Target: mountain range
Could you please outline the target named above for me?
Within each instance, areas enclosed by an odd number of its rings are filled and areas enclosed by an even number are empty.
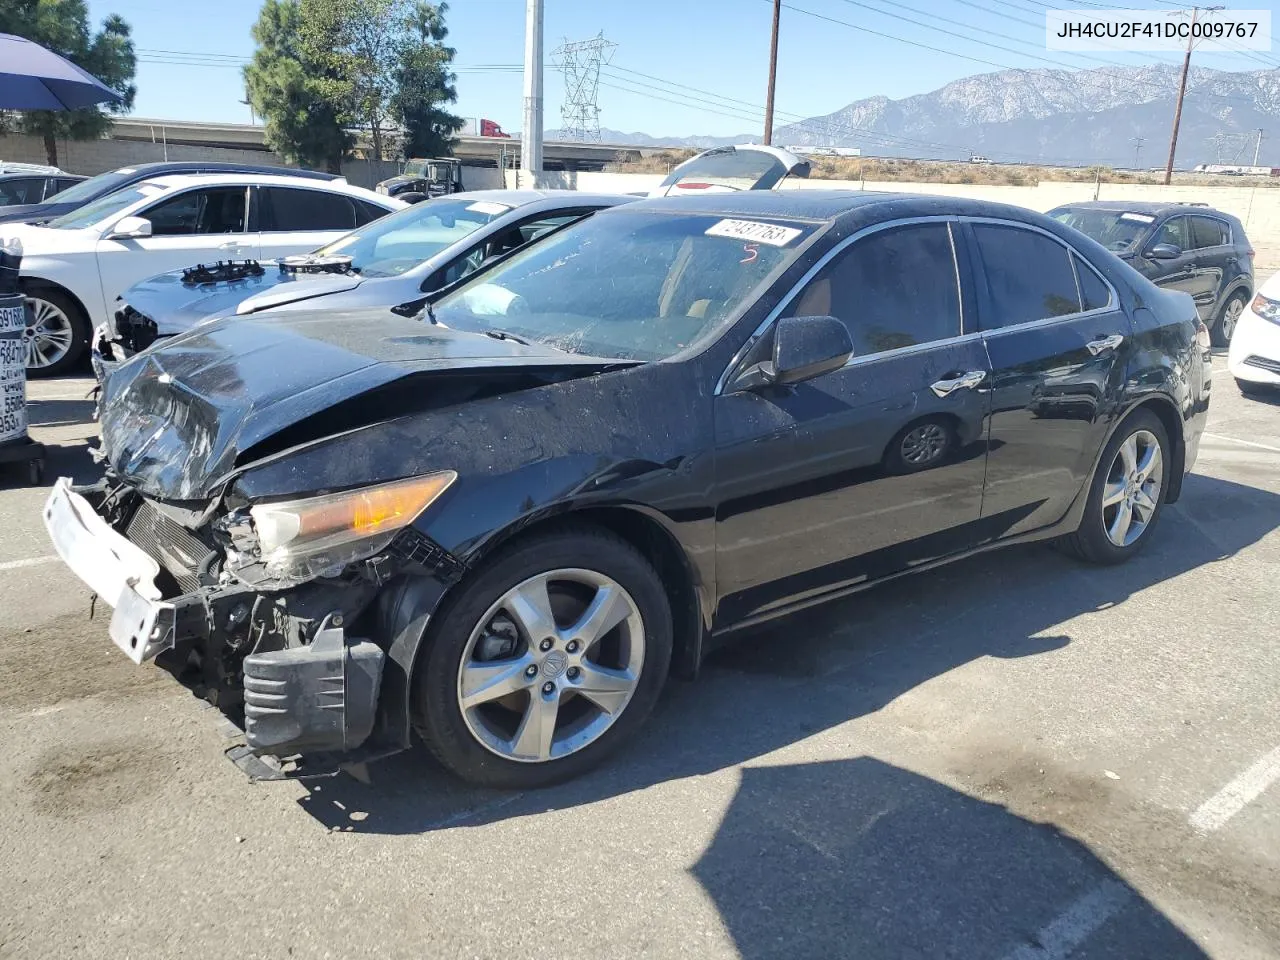
[[[855,101],[834,112],[775,126],[773,142],[780,145],[858,147],[868,156],[962,159],[978,154],[997,161],[1164,167],[1181,65],[1159,64],[1139,67],[1104,67],[1088,70],[1035,69],[1002,71],[966,77],[927,93],[896,100],[878,96]],[[1259,163],[1280,165],[1280,69],[1236,72],[1191,68],[1181,121],[1176,164],[1181,169],[1200,163],[1252,163],[1259,127],[1264,130]],[[728,137],[665,137],[602,128],[601,142],[645,147],[674,146],[697,148],[758,141],[758,132]],[[556,139],[559,131],[547,131],[547,139]]]

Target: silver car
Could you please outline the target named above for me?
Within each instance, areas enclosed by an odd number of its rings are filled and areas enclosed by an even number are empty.
[[[398,305],[422,297],[471,273],[483,263],[518,248],[559,227],[606,207],[630,201],[633,197],[552,190],[489,190],[460,193],[429,200],[372,222],[307,255],[269,263],[243,262],[203,265],[159,275],[127,289],[118,299],[111,317],[94,332],[92,359],[95,372],[101,380],[115,365],[159,340],[183,333],[202,321],[234,314],[245,315],[268,309],[315,308],[319,298],[335,309]]]

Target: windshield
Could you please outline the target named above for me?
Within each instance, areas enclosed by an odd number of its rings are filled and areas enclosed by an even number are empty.
[[[367,277],[387,277],[402,274],[511,210],[510,206],[492,201],[439,198],[423,202],[376,221],[317,250],[316,255],[340,254],[352,257],[352,269]]]
[[[103,173],[76,184],[48,198],[46,202],[68,203],[82,203],[93,198],[116,189],[130,179],[136,171],[132,168],[125,168],[121,170]]]
[[[1134,249],[1156,218],[1148,214],[1107,210],[1067,208],[1051,212],[1050,216],[1062,223],[1079,231],[1116,253],[1127,253]]]
[[[414,177],[423,177],[427,172],[428,166],[426,160],[411,160],[406,163],[403,171],[403,175]]]
[[[50,228],[67,229],[78,229],[92,226],[116,214],[141,200],[164,193],[164,188],[154,184],[143,183],[132,187],[119,190],[50,221],[45,225]]]
[[[718,216],[637,212],[610,212],[588,218],[529,247],[433,304],[435,320],[445,326],[478,332],[500,331],[573,353],[622,359],[659,360],[715,335],[752,298],[759,287],[793,260],[799,247],[814,228],[812,224],[723,218]]]

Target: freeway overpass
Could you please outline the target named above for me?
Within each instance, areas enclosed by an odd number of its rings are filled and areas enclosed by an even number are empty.
[[[108,137],[116,140],[215,148],[229,148],[270,152],[266,145],[264,126],[250,124],[208,123],[124,117],[114,119]],[[546,142],[544,146],[544,165],[547,170],[599,171],[609,162],[638,160],[643,153],[651,153],[653,149],[605,144]],[[467,165],[494,167],[504,163],[507,169],[519,168],[520,142],[518,138],[492,138],[473,136],[458,136],[453,153]],[[356,153],[368,147],[363,137],[358,137]]]

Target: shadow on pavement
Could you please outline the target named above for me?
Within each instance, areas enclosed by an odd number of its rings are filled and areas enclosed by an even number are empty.
[[[1072,956],[1190,960],[1208,955],[1078,841],[1050,826],[1029,822],[996,805],[977,800],[933,780],[869,757],[828,762],[743,769],[741,784],[714,839],[692,871],[713,900],[743,959],[856,957],[860,960],[954,957],[1026,960]]]
[[[875,712],[917,686],[980,657],[1032,657],[1067,645],[1061,626],[1080,614],[1115,607],[1143,589],[1237,554],[1280,525],[1280,497],[1261,489],[1193,474],[1187,478],[1182,501],[1166,510],[1145,551],[1128,564],[1109,568],[1087,567],[1039,544],[1008,548],[892,583],[759,628],[708,658],[698,682],[671,684],[647,726],[604,767],[568,784],[523,795],[480,790],[458,782],[418,749],[370,766],[371,784],[345,776],[310,783],[300,803],[309,814],[331,829],[391,834],[419,833],[463,823],[476,824],[546,809],[590,803],[660,783],[740,765],[819,732]]]

